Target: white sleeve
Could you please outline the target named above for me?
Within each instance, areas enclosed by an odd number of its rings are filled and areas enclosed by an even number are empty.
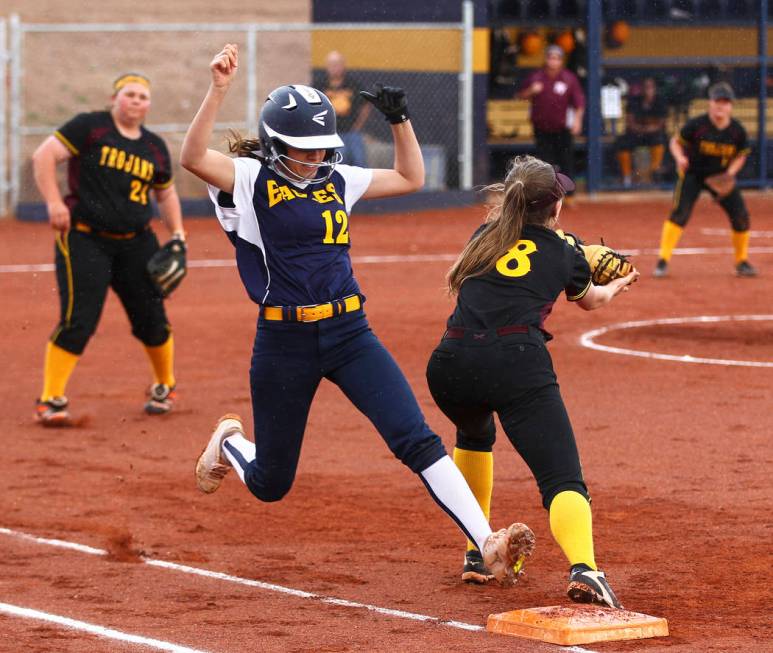
[[[220,189],[208,183],[208,193],[215,207],[216,216],[225,231],[236,232],[239,237],[262,248],[262,241],[253,202],[254,186],[261,168],[260,161],[250,158],[240,157],[234,159],[234,188],[232,196],[232,206],[228,206],[226,201],[220,202]]]
[[[344,179],[345,183],[345,193],[344,202],[347,213],[350,213],[353,206],[362,196],[367,190],[372,180],[373,173],[372,169],[340,164],[336,166],[336,171],[340,173]]]

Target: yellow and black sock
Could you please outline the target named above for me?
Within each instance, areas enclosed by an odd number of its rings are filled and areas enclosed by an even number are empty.
[[[46,347],[44,367],[44,380],[40,400],[47,401],[55,397],[64,396],[67,383],[78,361],[80,356],[67,351],[49,341]]]
[[[493,453],[468,450],[454,447],[453,458],[454,462],[466,480],[487,520],[490,518],[490,505],[493,486]],[[476,545],[468,539],[467,550],[477,549]]]
[[[734,251],[734,257],[736,265],[741,262],[748,260],[748,254],[750,235],[749,229],[745,231],[732,231],[732,240]]]
[[[171,332],[166,342],[158,346],[144,346],[152,367],[155,384],[163,384],[171,388],[175,386],[176,382],[174,374],[174,341]]]
[[[554,538],[568,559],[571,567],[577,564],[587,564],[593,571],[597,569],[594,554],[592,527],[592,517],[590,505],[587,499],[579,493],[574,491],[563,491],[556,495],[550,504],[549,513],[550,528]]]
[[[680,239],[684,229],[680,226],[670,220],[666,220],[663,225],[662,229],[659,258],[666,261],[670,260],[672,253]]]

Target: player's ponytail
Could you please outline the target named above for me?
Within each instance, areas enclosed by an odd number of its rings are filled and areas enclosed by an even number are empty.
[[[458,293],[463,281],[470,277],[483,275],[492,269],[500,257],[519,240],[524,226],[528,223],[545,224],[555,213],[556,203],[563,193],[557,197],[553,197],[557,184],[555,171],[549,164],[530,156],[518,156],[511,161],[508,172],[503,183],[488,185],[484,190],[497,195],[500,199],[489,210],[484,228],[470,240],[450,269],[447,276],[449,294]]]
[[[238,157],[259,158],[260,154],[260,141],[257,139],[249,139],[243,138],[236,130],[229,130],[228,137],[228,148],[230,153],[234,154]]]

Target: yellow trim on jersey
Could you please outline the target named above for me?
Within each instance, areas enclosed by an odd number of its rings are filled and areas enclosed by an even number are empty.
[[[62,133],[57,130],[53,135],[74,155],[79,155],[79,151]]]
[[[679,172],[677,182],[675,186],[674,195],[672,203],[672,210],[678,206],[680,199],[684,178],[684,174],[681,172]]]
[[[174,182],[174,178],[172,178],[166,182],[159,184],[155,184],[152,186],[154,190],[163,190],[172,186]]]
[[[68,238],[69,236],[69,231],[57,234],[56,239],[57,246],[64,257],[66,271],[68,290],[68,301],[64,321],[65,325],[69,326],[73,310],[74,302],[74,286],[72,270],[72,265],[70,255]]]
[[[567,295],[567,300],[573,302],[579,301],[581,299],[586,295],[590,288],[592,284],[592,280],[589,280],[586,286],[579,294],[571,296]]]
[[[751,149],[752,148],[748,147],[736,153],[736,156],[733,158],[737,158],[741,156],[747,156],[751,151]]]

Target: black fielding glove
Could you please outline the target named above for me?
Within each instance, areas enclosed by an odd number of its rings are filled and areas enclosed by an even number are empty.
[[[377,82],[373,87],[373,93],[365,91],[360,91],[360,95],[365,99],[373,104],[385,117],[390,124],[399,124],[405,122],[410,118],[407,109],[407,98],[404,90],[398,87],[384,86]]]

